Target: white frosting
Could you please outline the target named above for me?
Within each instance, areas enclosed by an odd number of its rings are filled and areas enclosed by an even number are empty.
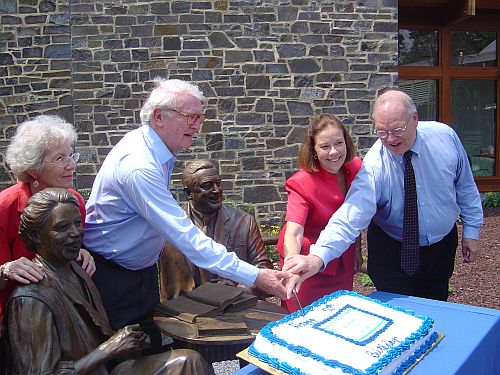
[[[277,322],[272,323],[261,331],[250,349],[250,353],[282,370],[290,368],[299,369],[302,373],[314,375],[325,374],[366,373],[371,366],[380,367],[380,374],[389,374],[398,369],[399,365],[425,343],[433,332],[430,318],[417,317],[408,312],[393,308],[354,293],[341,291],[325,297],[306,308],[305,318],[297,313],[288,316]]]

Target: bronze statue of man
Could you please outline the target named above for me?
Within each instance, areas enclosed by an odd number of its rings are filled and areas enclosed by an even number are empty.
[[[260,268],[272,269],[272,264],[267,255],[261,235],[255,219],[252,215],[222,203],[223,192],[219,173],[213,163],[208,160],[194,160],[186,165],[182,177],[184,192],[188,201],[183,207],[188,216],[198,228],[217,242],[225,245],[228,251],[233,252],[241,259]],[[189,291],[207,281],[218,282],[233,286],[238,286],[235,282],[218,276],[196,266],[191,262],[179,251],[167,242],[160,258],[161,290],[161,301],[167,300]],[[248,292],[263,297],[267,295],[255,287],[246,288]]]
[[[83,230],[77,199],[65,189],[44,189],[30,198],[21,216],[20,235],[27,247],[37,253],[34,262],[42,269],[44,276],[41,282],[16,286],[7,304],[6,317],[7,374],[147,374],[213,374],[213,369],[207,365],[198,353],[188,350],[175,350],[149,356],[141,356],[140,351],[149,347],[151,338],[141,330],[139,325],[129,325],[114,333],[109,324],[99,293],[90,278],[75,261],[80,249]]]

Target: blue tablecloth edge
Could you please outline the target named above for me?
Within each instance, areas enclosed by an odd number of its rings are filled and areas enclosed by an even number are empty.
[[[452,309],[470,312],[474,313],[483,314],[494,316],[500,316],[500,310],[489,308],[472,305],[459,304],[457,303],[432,300],[417,297],[401,295],[387,292],[375,291],[370,294],[369,297],[380,301],[386,303],[397,306],[397,301],[409,301],[412,303],[429,306],[430,305],[438,306],[442,308],[448,309]],[[451,307],[447,304],[451,304],[454,306]]]

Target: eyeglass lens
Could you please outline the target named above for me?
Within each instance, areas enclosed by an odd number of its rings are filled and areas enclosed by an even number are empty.
[[[54,160],[49,160],[49,162],[54,163],[66,165],[68,164],[70,160],[72,160],[76,163],[77,163],[80,157],[80,153],[72,153],[72,154],[67,156],[63,156],[59,157]]]

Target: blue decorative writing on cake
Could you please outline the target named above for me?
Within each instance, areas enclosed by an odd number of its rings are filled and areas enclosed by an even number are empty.
[[[337,291],[320,299],[304,309],[305,316],[295,312],[278,321],[270,323],[262,329],[248,350],[249,354],[287,374],[321,375],[350,374],[360,375],[371,374],[401,374],[407,369],[439,338],[433,327],[434,321],[430,317],[418,316],[413,313],[349,291]]]

